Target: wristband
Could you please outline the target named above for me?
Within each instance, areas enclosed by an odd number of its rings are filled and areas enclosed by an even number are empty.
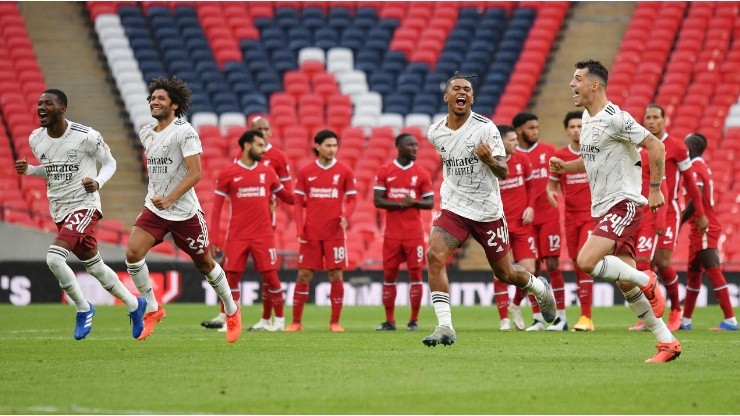
[[[660,189],[661,185],[660,181],[659,183],[650,183],[650,188],[653,189]]]

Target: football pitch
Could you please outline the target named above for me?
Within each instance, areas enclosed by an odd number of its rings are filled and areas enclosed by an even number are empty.
[[[84,341],[73,340],[74,310],[64,305],[0,306],[0,414],[502,414],[739,414],[738,385],[740,378],[740,333],[707,331],[721,320],[719,307],[698,308],[694,315],[694,330],[677,332],[684,349],[680,359],[666,364],[643,364],[655,351],[655,339],[651,333],[627,333],[626,328],[636,320],[627,307],[594,308],[594,333],[550,332],[499,332],[497,309],[489,307],[453,307],[453,318],[459,341],[451,347],[426,348],[420,340],[431,332],[436,322],[432,308],[422,308],[418,333],[405,330],[408,308],[397,309],[398,331],[380,333],[373,330],[385,318],[381,307],[346,307],[341,321],[347,333],[328,333],[329,307],[306,306],[303,333],[244,333],[236,344],[228,344],[223,333],[201,328],[198,323],[215,315],[215,307],[190,304],[168,304],[168,315],[146,342],[133,340],[124,307],[98,306],[92,331]],[[243,308],[245,328],[257,321],[261,305]],[[567,311],[571,326],[578,318],[577,308]]]

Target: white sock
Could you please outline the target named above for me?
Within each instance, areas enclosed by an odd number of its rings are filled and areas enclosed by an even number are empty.
[[[560,309],[562,310],[557,310],[557,317],[561,319],[561,321],[567,321],[566,314],[566,310],[564,309]]]
[[[148,268],[144,259],[135,263],[130,263],[126,261],[127,270],[139,292],[147,301],[146,313],[157,311],[159,306],[153,291],[152,288]]]
[[[87,271],[99,281],[105,290],[106,290],[125,304],[130,312],[135,311],[138,307],[138,303],[135,296],[126,288],[112,269],[106,265],[98,252],[92,259],[82,261]]]
[[[285,318],[283,317],[277,317],[277,315],[274,319],[274,322],[275,326],[284,326],[285,320]]]
[[[682,317],[681,320],[681,324],[683,325],[687,325],[692,323],[692,318],[688,318]]]
[[[738,321],[737,321],[736,317],[733,316],[733,317],[725,319],[724,322],[728,324],[734,325],[738,325]]]
[[[89,311],[89,304],[84,296],[74,273],[66,262],[69,251],[62,247],[51,244],[47,253],[47,265],[57,279],[61,288],[71,299],[75,303],[78,312],[84,312]]]
[[[640,290],[639,287],[635,287],[624,294],[629,306],[637,316],[638,318],[642,320],[647,328],[655,335],[659,342],[664,343],[673,342],[675,339],[662,319],[656,318],[654,314],[651,306],[648,300]]]
[[[546,290],[546,287],[542,280],[530,274],[529,277],[529,282],[523,287],[528,293],[532,293],[535,297],[542,297]]]
[[[451,318],[451,312],[449,300],[449,293],[439,291],[431,292],[431,297],[433,305],[438,321],[438,325],[442,326],[443,325],[448,327],[452,329]]]
[[[625,281],[633,283],[641,287],[646,285],[649,281],[649,277],[644,273],[632,267],[617,257],[612,255],[607,255],[597,263],[590,275],[595,278],[610,281]]]
[[[205,275],[206,279],[213,288],[224,303],[224,310],[227,315],[232,315],[236,312],[238,308],[232,297],[230,288],[229,288],[225,273],[218,263],[215,263],[215,267],[207,274]]]
[[[545,322],[543,317],[541,313],[533,313],[533,319],[538,321],[542,323],[544,323]]]

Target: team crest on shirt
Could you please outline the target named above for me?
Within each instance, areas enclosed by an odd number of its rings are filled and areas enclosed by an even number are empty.
[[[418,176],[412,176],[411,178],[411,182],[410,186],[416,186],[418,178]]]
[[[517,174],[521,175],[522,173],[522,168],[521,164],[517,163],[516,166],[516,168]]]
[[[77,150],[69,150],[67,153],[68,160],[69,162],[73,162],[77,160],[78,155],[77,154]]]
[[[337,174],[333,176],[333,185],[338,185],[340,177],[340,174]]]
[[[170,145],[166,144],[162,146],[162,150],[164,153],[168,153],[169,147],[169,146]]]
[[[269,160],[264,160],[263,163],[265,166],[269,166],[270,164],[270,160],[268,159]]]
[[[541,157],[539,157],[540,159],[540,163],[543,164],[546,162],[546,156],[547,155],[543,154],[538,155]]]
[[[266,174],[262,173],[259,176],[259,182],[260,184],[264,184],[265,182],[265,175]]]

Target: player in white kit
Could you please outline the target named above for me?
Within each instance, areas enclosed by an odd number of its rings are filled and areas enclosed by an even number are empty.
[[[629,113],[621,110],[607,99],[605,91],[608,79],[608,71],[599,61],[589,60],[576,63],[574,77],[570,83],[576,106],[585,108],[582,118],[580,158],[567,162],[555,157],[550,159],[551,171],[557,174],[586,171],[592,196],[592,215],[598,222],[577,257],[577,265],[592,277],[615,282],[625,296],[629,306],[655,335],[659,341],[657,353],[645,362],[666,362],[676,359],[681,353],[681,346],[661,319],[665,306],[665,300],[657,282],[657,276],[651,271],[638,271],[635,267],[635,240],[639,230],[642,211],[639,207],[648,204],[653,212],[665,203],[660,187],[664,176],[665,148],[659,140],[635,121]],[[642,175],[641,159],[636,144],[648,150],[650,165],[650,191],[647,199],[641,195]]]
[[[449,282],[445,266],[448,258],[471,236],[482,245],[495,275],[501,282],[523,288],[534,295],[541,307],[544,320],[551,322],[555,319],[556,309],[553,293],[548,282],[541,278],[536,278],[519,265],[514,265],[509,247],[508,232],[499,190],[498,179],[505,179],[508,175],[505,150],[498,130],[492,121],[472,111],[474,96],[472,85],[468,77],[455,74],[447,82],[443,99],[448,103],[448,116],[429,127],[428,137],[442,158],[443,182],[440,190],[442,211],[434,220],[430,235],[427,253],[429,283],[432,301],[439,324],[433,333],[422,340],[426,346],[451,345],[458,339],[452,325],[449,298]]]
[[[98,251],[94,228],[103,214],[98,190],[112,177],[116,169],[116,162],[99,132],[91,128],[68,120],[64,117],[68,103],[66,94],[59,89],[47,89],[38,99],[37,110],[41,127],[33,131],[29,138],[30,147],[42,166],[29,165],[26,159],[15,161],[16,173],[42,177],[47,179],[47,193],[52,218],[57,225],[58,233],[47,254],[47,264],[58,280],[61,287],[77,307],[76,323],[74,337],[78,340],[85,338],[91,330],[95,307],[85,299],[74,273],[66,262],[70,250],[80,259],[88,272],[98,280],[105,289],[128,306],[133,338],[137,338],[143,330],[143,319],[146,302],[143,298],[136,298],[122,283],[114,271],[104,263]],[[102,163],[101,171],[97,171],[97,161]]]
[[[227,328],[226,336],[228,342],[235,342],[241,334],[241,320],[240,309],[233,299],[224,271],[213,259],[210,252],[207,225],[193,186],[201,179],[201,159],[202,147],[198,134],[184,118],[189,108],[191,92],[184,82],[176,78],[157,77],[151,82],[148,88],[151,115],[157,121],[143,126],[139,134],[146,155],[149,182],[143,210],[133,227],[126,252],[126,264],[133,281],[148,303],[147,312],[144,318],[144,330],[138,339],[146,339],[166,314],[163,306],[159,305],[153,293],[145,257],[152,247],[162,242],[165,235],[171,233],[176,245],[190,256],[197,269],[202,273],[224,303]]]

